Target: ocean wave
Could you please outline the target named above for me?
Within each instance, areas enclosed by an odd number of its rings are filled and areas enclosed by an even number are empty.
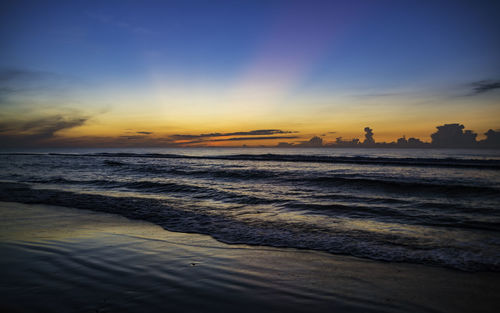
[[[206,155],[202,156],[175,154],[149,153],[101,153],[79,154],[49,153],[45,155],[65,157],[94,157],[117,158],[145,158],[168,159],[195,159],[218,160],[253,161],[292,162],[352,164],[367,165],[394,166],[429,167],[473,168],[478,169],[485,169],[500,170],[500,160],[496,159],[469,159],[447,158],[414,158],[392,157],[345,156],[302,155],[292,154],[248,154],[226,155]],[[31,153],[2,153],[5,155],[38,155]]]
[[[260,154],[256,155],[252,154],[227,155],[209,156],[199,156],[168,154],[145,154],[123,153],[112,154],[108,153],[99,153],[97,154],[88,154],[85,156],[102,156],[125,157],[156,158],[179,159],[202,159],[225,160],[252,161],[268,161],[291,162],[328,163],[358,164],[377,165],[400,166],[421,166],[442,167],[475,168],[500,169],[500,160],[478,159],[435,158],[399,158],[377,157],[367,157],[355,156],[351,157],[341,156],[294,155],[282,154]]]
[[[116,197],[105,195],[78,193],[68,191],[32,189],[28,185],[19,183],[0,183],[0,199],[4,201],[47,204],[80,208],[119,214],[129,218],[146,220],[157,224],[169,230],[207,234],[223,242],[311,249],[387,261],[407,262],[439,265],[467,271],[478,271],[483,270],[500,271],[500,251],[486,241],[481,241],[481,244],[468,247],[462,243],[453,244],[448,240],[433,242],[408,235],[381,232],[359,229],[350,231],[334,225],[324,226],[308,223],[307,220],[291,221],[286,219],[280,220],[249,219],[243,220],[236,220],[224,214],[214,214],[210,211],[179,205],[158,199],[129,197]]]
[[[175,195],[235,204],[250,205],[264,204],[282,207],[288,210],[299,210],[354,217],[368,216],[374,218],[388,218],[397,219],[401,222],[433,225],[437,219],[451,214],[452,218],[440,221],[434,225],[458,223],[460,218],[467,218],[464,214],[482,216],[497,213],[497,207],[491,207],[491,200],[481,205],[475,203],[468,203],[466,199],[474,199],[479,196],[494,199],[500,196],[499,190],[489,187],[439,184],[416,182],[403,182],[369,178],[371,179],[335,177],[307,177],[273,180],[271,185],[290,184],[296,189],[286,194],[276,191],[256,194],[248,194],[248,182],[244,182],[245,186],[242,191],[238,188],[230,189],[209,180],[183,179],[145,180],[144,178],[135,180],[127,179],[123,180],[109,179],[77,180],[58,176],[24,179],[18,181],[43,185],[73,186],[80,185],[105,190],[125,190],[137,191],[143,194],[155,194],[161,196],[171,196]],[[464,223],[464,227],[493,229],[498,226]],[[420,192],[432,196],[433,201],[413,197]],[[458,203],[445,200],[449,196],[459,196],[462,201]],[[373,189],[374,196],[369,196],[366,192]],[[364,189],[364,194],[355,191],[360,188]],[[319,185],[317,189],[310,189],[315,184]],[[457,218],[453,217],[454,214],[463,214]],[[390,196],[391,192],[398,196]],[[384,193],[376,192],[383,189]]]
[[[422,192],[429,193],[436,193],[454,195],[452,194],[473,196],[480,195],[500,195],[500,189],[494,187],[475,185],[456,184],[446,181],[440,183],[433,182],[400,180],[385,178],[379,178],[373,177],[367,178],[359,177],[344,177],[340,175],[338,176],[332,176],[296,177],[288,178],[289,181],[299,184],[318,184],[324,186],[353,186],[363,188],[383,189],[385,191],[392,191],[400,193],[418,193]]]
[[[77,180],[67,179],[63,177],[52,177],[46,178],[24,180],[23,182],[39,184],[42,186],[45,184],[52,185],[80,185],[93,186],[108,189],[123,189],[136,190],[142,193],[153,193],[161,195],[183,194],[187,194],[187,196],[199,199],[210,199],[216,201],[228,202],[238,204],[264,204],[281,203],[280,199],[272,199],[247,195],[220,189],[215,187],[203,186],[178,182],[168,182],[146,181],[142,180],[134,181],[98,180]]]
[[[470,218],[463,214],[449,214],[447,215],[439,214],[431,207],[423,207],[419,210],[396,208],[385,206],[353,205],[349,205],[334,203],[327,204],[293,202],[285,204],[288,209],[298,209],[304,211],[326,212],[331,214],[336,217],[343,216],[351,218],[369,218],[373,220],[394,222],[395,221],[401,224],[446,227],[453,227],[483,230],[490,230],[500,232],[500,219],[496,218],[490,218],[487,220],[475,220]],[[493,213],[491,209],[486,212]]]
[[[115,160],[104,160],[104,164],[110,166],[123,166],[127,165],[126,163],[117,161]]]
[[[196,169],[189,168],[187,169],[167,167],[138,164],[129,164],[129,169],[138,173],[161,174],[166,174],[180,176],[200,177],[219,178],[242,180],[257,180],[277,177],[281,174],[279,173],[271,171],[252,169],[236,169],[218,168]]]

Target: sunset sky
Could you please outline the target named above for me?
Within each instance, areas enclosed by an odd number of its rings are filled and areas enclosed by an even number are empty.
[[[297,143],[318,135],[327,143],[340,136],[346,139],[363,137],[363,128],[370,125],[377,141],[392,141],[403,135],[417,137],[427,141],[437,125],[448,123],[460,123],[482,135],[487,129],[500,129],[500,1],[161,1],[13,1],[0,2],[0,143],[6,146],[149,146],[216,145],[220,146],[275,145],[279,142]]]

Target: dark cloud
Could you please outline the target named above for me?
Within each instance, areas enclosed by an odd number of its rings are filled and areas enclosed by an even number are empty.
[[[315,136],[310,139],[311,140],[305,141],[301,141],[298,145],[298,146],[303,147],[322,147],[323,145],[323,139],[317,136]]]
[[[374,138],[372,137],[374,136],[373,129],[369,128],[371,127],[366,127],[364,128],[365,134],[365,139],[363,143],[366,144],[374,144],[375,142]]]
[[[472,94],[475,95],[480,94],[491,91],[496,89],[500,89],[500,81],[498,80],[480,80],[482,81],[473,82],[471,85],[473,90]]]
[[[57,132],[64,130],[73,128],[84,125],[89,118],[88,117],[74,116],[53,115],[44,117],[27,120],[6,120],[0,122],[0,141],[7,146],[36,146],[53,138]]]
[[[260,140],[279,139],[291,139],[300,138],[297,136],[267,136],[265,137],[236,137],[224,139],[218,139],[208,140],[211,141],[215,142],[222,141],[234,141],[253,140]]]
[[[153,134],[153,132],[145,131],[139,131],[135,133],[140,134],[148,135]]]
[[[276,147],[282,148],[286,148],[295,147],[294,143],[284,142],[279,142]]]
[[[232,135],[239,136],[244,136],[253,135],[251,136],[260,135],[269,135],[278,134],[297,133],[293,131],[286,131],[275,129],[266,129],[264,130],[254,130],[246,132],[239,132],[229,133],[225,135],[228,136],[234,136]]]
[[[187,145],[203,143],[218,142],[242,141],[255,140],[263,140],[284,139],[293,139],[300,138],[297,136],[256,136],[258,137],[252,136],[254,137],[238,137],[219,139],[208,139],[194,140],[186,142],[180,143],[176,143],[179,145]]]
[[[202,138],[209,137],[207,136],[199,135],[181,134],[175,134],[168,137],[173,140],[190,140]]]
[[[285,131],[277,129],[265,129],[261,130],[255,130],[243,132],[219,133],[212,133],[195,135],[189,134],[175,134],[168,137],[174,140],[188,140],[206,138],[216,137],[237,136],[260,136],[280,134],[297,133],[292,131]]]
[[[55,132],[65,129],[73,128],[82,125],[86,122],[87,118],[83,117],[64,117],[60,115],[55,115],[53,116],[46,117],[24,121],[14,121],[5,123],[4,125],[9,125],[12,130],[20,132],[26,132],[38,135],[44,137],[49,137],[53,136]]]

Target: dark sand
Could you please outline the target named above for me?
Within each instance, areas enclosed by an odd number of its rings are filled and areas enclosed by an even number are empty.
[[[486,312],[497,312],[500,305],[500,273],[468,273],[455,270],[420,265],[385,263],[312,251],[223,244],[203,235],[170,232],[150,223],[129,220],[119,216],[69,208],[0,202],[0,310],[11,312],[278,312]]]

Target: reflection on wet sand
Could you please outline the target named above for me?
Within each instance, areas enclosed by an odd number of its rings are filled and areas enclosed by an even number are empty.
[[[1,203],[0,216],[0,268],[2,279],[0,289],[2,309],[25,312],[149,312],[164,310],[191,312],[216,312],[236,310],[246,312],[264,311],[319,312],[343,311],[422,312],[446,311],[451,312],[493,312],[498,305],[497,295],[500,276],[496,273],[469,273],[419,265],[384,263],[305,250],[270,248],[252,246],[223,244],[203,235],[168,232],[158,226],[144,222],[128,220],[115,215],[58,207]]]

